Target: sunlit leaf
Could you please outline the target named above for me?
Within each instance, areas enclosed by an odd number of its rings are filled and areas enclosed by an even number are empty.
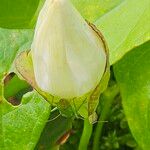
[[[16,107],[14,107],[3,101],[0,106],[0,116],[2,117],[2,121],[0,125],[1,126],[2,124],[2,127],[0,131],[1,140],[0,145],[0,149],[8,149],[15,150],[22,149],[20,150],[34,149],[35,146],[38,140],[48,118],[50,113],[50,106],[40,95],[35,92],[33,92],[25,95],[20,106]]]
[[[33,32],[32,30],[12,30],[4,29],[0,28],[0,80],[4,75],[4,74],[8,73],[8,72],[12,66],[12,64],[15,58],[18,51],[22,49],[26,50],[29,47],[32,40]]]
[[[120,59],[129,51],[136,46],[137,46],[149,40],[150,38],[150,27],[149,23],[150,17],[150,11],[149,7],[150,5],[150,1],[148,0],[126,0],[123,2],[117,7],[103,16],[99,19],[95,23],[100,30],[104,35],[108,44],[108,46],[110,50],[110,64],[113,64]]]

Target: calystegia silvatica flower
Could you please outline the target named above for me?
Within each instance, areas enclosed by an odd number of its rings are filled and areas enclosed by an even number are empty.
[[[73,110],[77,110],[82,109],[82,103],[87,109],[87,116],[90,116],[95,111],[98,101],[100,93],[103,92],[104,88],[107,83],[109,77],[108,60],[108,53],[106,44],[104,39],[101,33],[97,30],[95,26],[85,20],[80,14],[69,0],[46,0],[44,5],[39,14],[37,22],[35,29],[35,32],[29,57],[30,56],[32,60],[34,79],[34,83],[36,84],[35,89],[40,89],[44,95],[50,95],[53,100],[49,100],[61,109],[65,105],[69,105]]]

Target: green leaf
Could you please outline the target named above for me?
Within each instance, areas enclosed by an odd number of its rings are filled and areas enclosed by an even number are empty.
[[[49,116],[50,112],[50,105],[36,92],[32,92],[27,94],[23,97],[21,105],[17,107],[14,107],[10,105],[5,101],[3,101],[0,105],[0,110],[2,110],[0,115],[2,118],[2,123],[0,126],[2,125],[2,129],[0,133],[1,137],[0,144],[0,149],[10,150],[20,150],[18,149],[25,150],[29,150],[34,149],[35,146],[38,140],[47,120]]]
[[[94,22],[98,19],[103,15],[108,12],[112,9],[114,8],[122,2],[125,0],[106,0],[108,1],[104,0],[71,0],[75,6],[84,18],[91,22]]]
[[[18,51],[23,49],[24,50],[29,48],[32,40],[33,34],[33,30],[12,30],[4,29],[0,28],[0,79],[3,78],[4,74],[8,73],[8,72],[12,66],[12,64],[15,58]]]
[[[103,16],[98,20],[95,23],[100,30],[104,35],[108,44],[108,46],[110,50],[110,64],[114,64],[117,61],[122,58],[122,56],[136,46],[137,46],[149,40],[150,38],[150,27],[149,23],[150,17],[150,11],[149,7],[150,5],[150,1],[148,0],[126,0],[117,7]]]
[[[28,83],[27,85],[27,82],[23,80],[20,80],[17,75],[14,75],[10,81],[9,80],[6,84],[5,82],[4,89],[4,97],[7,99],[11,97],[16,96],[19,92],[24,91],[26,91],[30,87]],[[15,88],[14,86],[15,84]]]
[[[0,3],[0,27],[7,28],[16,28],[14,29],[21,28],[29,28],[33,27],[32,23],[32,19],[33,19],[39,4],[40,0],[1,0]]]
[[[143,149],[144,150],[148,150],[150,147],[150,41],[136,48],[125,56],[123,59],[114,66],[115,75],[117,80],[120,87],[122,97],[123,101],[123,105],[128,122],[132,133],[139,144]]]

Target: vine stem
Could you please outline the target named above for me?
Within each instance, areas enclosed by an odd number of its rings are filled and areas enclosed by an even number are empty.
[[[89,142],[92,132],[93,126],[89,121],[88,117],[87,119],[84,120],[84,127],[80,141],[78,150],[87,150],[87,149]]]
[[[119,93],[119,89],[116,84],[113,86],[108,88],[103,94],[104,106],[103,108],[97,124],[95,131],[93,145],[93,150],[99,150],[100,148],[100,139],[102,134],[102,130],[105,122],[109,114],[110,110],[111,107],[114,99],[117,95]]]

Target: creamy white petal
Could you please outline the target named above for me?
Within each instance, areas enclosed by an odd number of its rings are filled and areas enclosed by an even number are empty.
[[[82,17],[79,13],[74,7],[68,0],[47,0],[44,5],[39,15],[38,21],[36,26],[34,38],[32,45],[32,53],[35,78],[38,85],[41,89],[55,96],[58,96],[62,98],[70,98],[82,96],[92,90],[97,86],[101,79],[103,75],[105,69],[106,63],[106,56],[102,42],[98,36],[91,28]]]

